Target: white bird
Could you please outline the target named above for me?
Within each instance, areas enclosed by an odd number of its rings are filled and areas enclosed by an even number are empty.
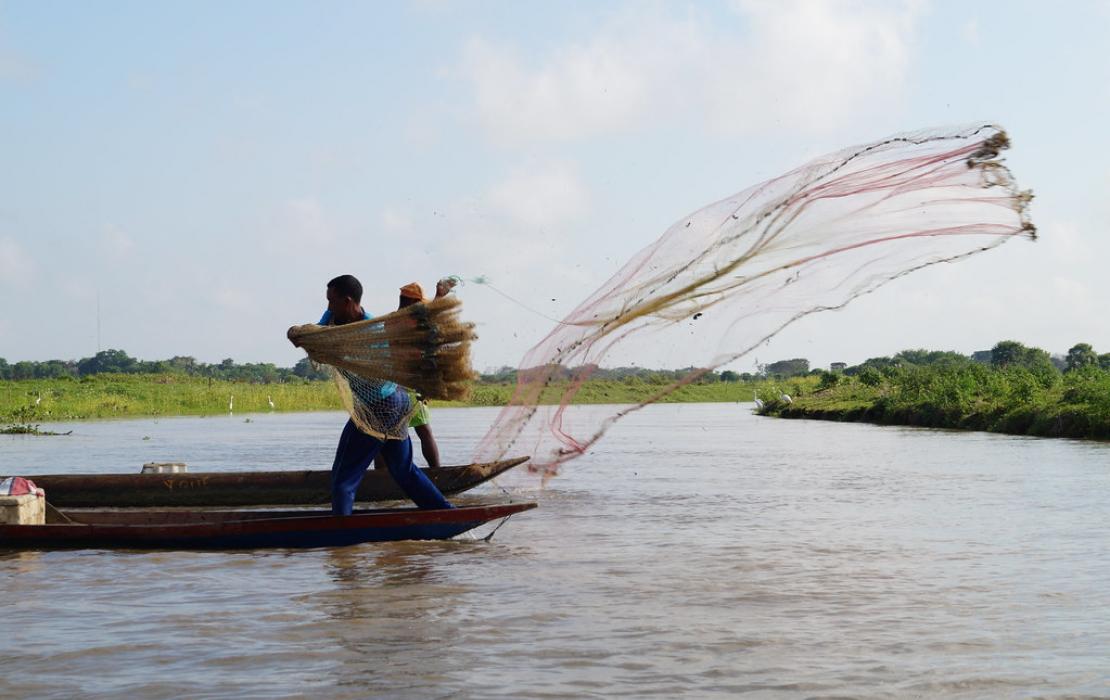
[[[788,404],[792,404],[792,399],[788,394],[782,393],[780,396],[780,400]]]
[[[268,394],[267,401],[268,399],[269,408],[272,410],[276,407],[270,396]]]
[[[234,398],[232,394],[229,398],[229,414],[233,412],[233,400]]]
[[[35,401],[35,405],[37,406],[40,405],[41,401],[41,395],[38,395]]]
[[[760,400],[755,392],[753,392],[753,397],[757,410],[762,410],[764,406],[763,400]]]

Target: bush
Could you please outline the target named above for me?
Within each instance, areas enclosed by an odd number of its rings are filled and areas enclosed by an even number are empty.
[[[870,387],[875,387],[881,384],[883,380],[883,374],[878,370],[873,367],[866,367],[858,373],[858,378],[861,383]]]

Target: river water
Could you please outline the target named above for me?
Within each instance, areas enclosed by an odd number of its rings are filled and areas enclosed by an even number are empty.
[[[0,637],[0,697],[270,698],[287,697],[600,698],[623,697],[1110,697],[1110,444],[762,418],[740,404],[650,406],[618,423],[604,440],[540,491],[513,495],[538,499],[540,508],[510,519],[490,540],[392,543],[332,549],[217,553],[109,551],[0,553],[5,628]],[[144,461],[186,461],[191,471],[328,468],[343,417],[335,412],[82,423],[49,428],[75,431],[65,438],[0,437],[0,473],[137,472]],[[488,409],[439,409],[433,423],[446,464],[463,462],[496,413]],[[486,486],[459,500],[501,500],[499,488]],[[574,407],[580,418],[602,408]]]

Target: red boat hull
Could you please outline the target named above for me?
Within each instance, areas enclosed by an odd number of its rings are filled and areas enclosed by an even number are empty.
[[[115,548],[146,549],[240,549],[328,547],[383,541],[448,539],[486,523],[534,508],[536,503],[513,503],[499,505],[467,506],[446,510],[398,509],[363,511],[347,516],[333,516],[328,512],[306,511],[63,511],[53,519],[67,519],[71,522],[53,522],[43,525],[0,525],[0,549]]]

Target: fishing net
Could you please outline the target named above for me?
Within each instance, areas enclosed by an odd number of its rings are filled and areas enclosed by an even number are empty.
[[[474,462],[491,462],[511,453],[533,455],[532,468],[550,476],[560,465],[584,453],[618,419],[669,394],[718,367],[746,355],[793,322],[815,312],[839,308],[897,278],[930,265],[958,260],[997,246],[1017,236],[1035,237],[1035,229],[1025,215],[1031,192],[1019,190],[998,154],[1010,144],[1004,132],[994,125],[908,133],[831,154],[699,210],[675,223],[553,328],[547,336],[527,352],[519,368],[515,392],[477,448]],[[677,347],[691,369],[638,404],[614,408],[600,419],[597,411],[568,413],[565,409],[597,366],[633,364],[647,349]]]
[[[414,304],[387,315],[368,320],[339,325],[323,326],[312,324],[291,327],[288,332],[289,339],[307,352],[310,360],[330,368],[345,407],[361,431],[380,438],[405,439],[409,420],[418,405],[407,389],[426,398],[460,400],[467,398],[474,374],[470,362],[470,344],[476,337],[473,324],[461,321],[459,317],[461,302],[455,297],[443,297],[430,302]]]

